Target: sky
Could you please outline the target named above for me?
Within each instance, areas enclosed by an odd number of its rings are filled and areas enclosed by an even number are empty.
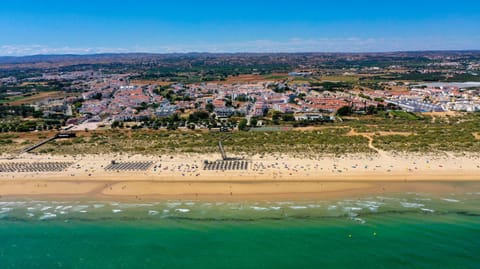
[[[16,56],[40,54],[76,54],[142,52],[162,53],[185,52],[373,52],[427,50],[465,50],[480,49],[480,1],[404,0],[365,1],[339,0],[334,1],[306,0],[229,0],[219,1],[185,0],[155,1],[141,0],[9,0],[0,2],[0,56]]]

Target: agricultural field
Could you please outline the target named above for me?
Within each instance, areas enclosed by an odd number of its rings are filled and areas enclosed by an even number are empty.
[[[348,82],[353,83],[358,81],[359,80],[359,76],[341,75],[325,75],[327,76],[322,76],[321,79],[322,81],[337,82]]]
[[[0,101],[0,103],[8,103],[13,106],[16,106],[26,104],[33,104],[40,101],[44,100],[48,98],[54,99],[59,98],[63,98],[67,96],[68,95],[63,92],[62,92],[56,91],[58,92],[41,92],[37,94],[33,95],[23,96],[25,95],[15,96],[15,98]]]

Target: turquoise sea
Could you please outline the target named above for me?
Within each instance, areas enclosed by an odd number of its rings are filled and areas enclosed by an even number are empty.
[[[450,194],[402,193],[353,199],[344,199],[329,201],[306,201],[232,202],[174,201],[138,204],[121,202],[49,201],[24,200],[20,201],[0,201],[0,268],[251,268],[480,268],[480,192]]]

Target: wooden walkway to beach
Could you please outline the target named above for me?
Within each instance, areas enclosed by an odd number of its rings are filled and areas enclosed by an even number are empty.
[[[50,138],[49,138],[42,141],[34,145],[28,147],[22,150],[21,153],[27,153],[46,144],[58,138],[55,136]]]

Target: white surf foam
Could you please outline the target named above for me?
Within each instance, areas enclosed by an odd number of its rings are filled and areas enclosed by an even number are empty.
[[[364,208],[356,207],[345,207],[344,209],[347,211],[360,211]]]
[[[13,208],[1,208],[0,213],[1,214],[7,213],[13,210],[11,209]]]
[[[73,209],[73,211],[79,212],[83,211],[89,207],[88,205],[77,205],[79,206],[74,206]]]
[[[309,207],[305,206],[290,206],[288,207],[295,210],[302,209],[306,209]]]
[[[169,202],[168,204],[167,202],[167,207],[172,208],[176,207],[181,205],[181,203],[177,202]]]
[[[255,210],[256,211],[267,211],[270,209],[268,208],[255,206],[251,206],[253,207],[249,207]]]
[[[405,208],[419,208],[424,206],[424,204],[414,203],[404,202],[399,203]]]
[[[461,201],[454,199],[445,198],[441,200],[448,202],[457,203]]]
[[[40,217],[39,216],[39,220],[45,220],[55,218],[57,217],[57,215],[53,213],[46,213]]]
[[[149,216],[154,216],[159,214],[159,212],[154,210],[149,210],[148,213]]]
[[[362,224],[365,224],[366,222],[364,219],[356,217],[357,218],[353,218],[353,220]]]
[[[379,202],[373,201],[360,201],[362,202],[357,202],[356,204],[364,208],[368,208],[370,211],[375,212],[376,212],[381,205],[383,205],[384,204]]]
[[[335,205],[330,205],[326,208],[330,211],[332,210],[336,210],[337,208],[337,206]]]

